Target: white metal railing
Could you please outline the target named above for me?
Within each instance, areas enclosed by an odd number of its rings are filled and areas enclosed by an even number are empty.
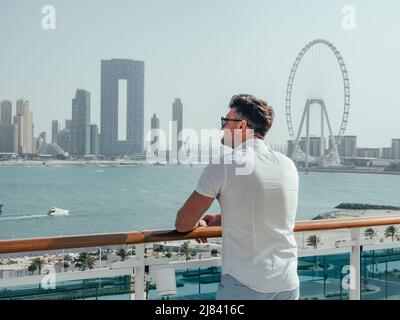
[[[157,259],[145,258],[145,243],[135,243],[135,255],[130,257],[124,261],[116,262],[112,263],[109,267],[83,271],[75,271],[56,273],[57,282],[111,277],[129,275],[133,275],[135,279],[134,294],[132,298],[136,300],[142,300],[146,299],[145,292],[145,271],[147,266],[150,274],[161,268],[171,268],[175,270],[182,269],[203,268],[221,265],[221,257],[207,258],[184,261],[176,261],[166,258]],[[362,235],[362,228],[350,228],[350,240],[341,242],[329,247],[322,247],[315,249],[311,248],[309,249],[299,248],[298,253],[298,258],[316,256],[327,256],[337,254],[349,254],[350,258],[350,278],[353,283],[350,283],[349,296],[349,300],[360,300],[361,296],[361,257],[362,251],[378,250],[396,248],[400,248],[400,241],[388,242],[382,243],[376,240],[364,239]],[[42,283],[44,275],[33,275],[31,276],[24,276],[5,279],[0,279],[0,289],[10,287],[37,284]]]

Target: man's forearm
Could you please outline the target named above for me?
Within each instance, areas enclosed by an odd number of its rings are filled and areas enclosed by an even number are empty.
[[[184,216],[182,212],[183,211],[178,211],[177,218],[176,217],[175,227],[178,232],[188,232],[198,227],[198,221],[194,221],[191,219],[190,218],[192,217]]]
[[[187,232],[192,230],[198,227],[198,222],[211,205],[214,199],[200,194],[194,191],[184,204],[177,214],[175,225],[175,227],[178,232]]]

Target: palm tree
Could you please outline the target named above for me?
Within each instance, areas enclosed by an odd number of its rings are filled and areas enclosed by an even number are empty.
[[[39,271],[39,275],[41,275],[42,269],[44,265],[44,260],[38,257],[34,259],[33,260],[31,265],[33,269],[34,268],[34,272],[37,268]],[[32,266],[35,266],[35,269],[34,267]]]
[[[125,248],[121,248],[119,249],[118,249],[116,254],[121,258],[121,261],[125,261],[128,255],[129,257],[131,250],[129,250]]]
[[[377,236],[377,232],[376,229],[372,228],[366,228],[364,232],[364,236],[370,239],[372,239]]]
[[[214,248],[211,250],[211,255],[215,257],[215,255],[216,257],[219,252],[218,249]]]
[[[93,269],[94,267],[95,262],[95,258],[87,253],[88,252],[81,252],[75,262],[75,267],[78,267],[80,271],[84,271],[88,269]]]
[[[307,238],[307,245],[309,246],[313,246],[314,249],[317,249],[318,245],[320,242],[320,238],[315,235],[312,235]]]
[[[187,261],[188,259],[189,261],[189,241],[185,241],[181,246],[181,249],[185,255]]]
[[[63,265],[64,271],[70,267],[70,265],[68,261],[64,261]]]
[[[398,232],[398,228],[397,228],[394,226],[388,226],[385,231],[384,235],[386,236],[384,237],[391,237],[392,239],[393,242],[394,240],[394,238],[397,232]]]
[[[32,261],[31,265],[28,266],[28,270],[31,274],[32,275],[37,269],[37,265],[33,262]]]

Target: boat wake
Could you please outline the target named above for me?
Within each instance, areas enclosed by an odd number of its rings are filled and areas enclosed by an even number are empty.
[[[5,216],[0,215],[0,221],[12,221],[19,220],[38,219],[52,217],[64,216],[68,216],[69,214],[69,210],[62,209],[58,208],[52,208],[47,214],[43,214],[23,215],[15,215]]]
[[[37,215],[23,215],[5,216],[0,216],[0,221],[6,221],[21,220],[32,219],[36,219],[48,217],[48,215],[44,214],[41,214]]]

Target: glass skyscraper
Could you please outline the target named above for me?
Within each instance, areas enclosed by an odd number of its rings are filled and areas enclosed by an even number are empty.
[[[182,146],[182,141],[180,141],[179,136],[180,132],[182,131],[183,125],[183,106],[182,102],[180,98],[175,98],[175,99],[172,106],[172,121],[176,123],[177,132],[176,133],[176,137],[174,137],[176,143],[177,149],[176,151],[178,155],[178,153]],[[172,148],[174,147],[173,145]]]
[[[75,98],[72,99],[72,112],[71,135],[71,154],[76,155],[88,155],[90,151],[90,92],[82,89],[77,89],[76,92]]]

